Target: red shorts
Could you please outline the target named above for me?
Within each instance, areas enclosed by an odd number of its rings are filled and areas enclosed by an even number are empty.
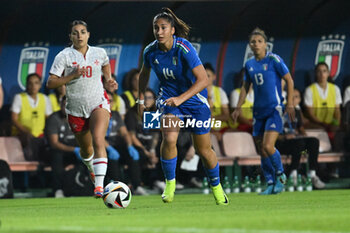
[[[76,117],[68,114],[68,122],[71,129],[74,134],[77,133],[84,131],[89,129],[89,118],[80,117]]]
[[[79,117],[73,116],[69,114],[67,114],[68,116],[68,122],[71,129],[74,134],[84,131],[89,129],[89,122],[90,118]],[[99,108],[105,108],[107,111],[107,107],[106,109],[102,104],[93,110],[94,111]],[[111,117],[111,113],[110,111],[110,115]]]

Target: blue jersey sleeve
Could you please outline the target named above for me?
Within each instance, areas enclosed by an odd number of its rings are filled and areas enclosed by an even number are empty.
[[[248,70],[247,64],[245,64],[245,67],[244,72],[245,70],[244,75],[244,79],[243,80],[248,83],[251,83],[251,78],[249,73]]]
[[[182,51],[183,57],[186,61],[191,69],[192,69],[202,64],[195,49],[189,41],[185,40],[178,40],[176,46],[180,47],[180,48]]]
[[[289,73],[289,70],[285,64],[282,58],[281,59],[278,55],[274,54],[272,56],[274,62],[274,66],[277,73],[281,78],[288,73]]]
[[[149,57],[147,51],[148,51],[147,48],[147,46],[144,50],[143,57],[143,62],[145,67],[150,68],[151,66],[150,67]]]

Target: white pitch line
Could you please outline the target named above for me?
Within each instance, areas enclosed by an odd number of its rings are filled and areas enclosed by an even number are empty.
[[[217,228],[192,228],[170,227],[92,227],[70,226],[62,226],[55,229],[45,227],[41,227],[26,229],[20,228],[11,228],[11,230],[23,230],[24,232],[27,230],[33,231],[37,230],[49,232],[58,232],[62,231],[71,232],[123,232],[127,233],[130,232],[145,233],[149,232],[156,233],[350,233],[350,232],[330,231],[320,231],[310,230],[306,231],[300,230],[302,231],[296,230],[277,230],[255,229],[250,229],[228,228],[219,229]]]

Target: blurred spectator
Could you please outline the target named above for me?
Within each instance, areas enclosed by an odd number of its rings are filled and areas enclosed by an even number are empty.
[[[203,179],[206,175],[201,162],[200,163],[200,158],[196,153],[195,149],[192,142],[191,132],[184,130],[186,129],[180,129],[179,135],[177,143],[178,158],[177,175],[178,179],[176,185],[181,184],[186,184],[197,188],[201,188]],[[179,190],[179,187],[175,188]]]
[[[112,94],[112,96],[111,100],[113,100],[113,107],[111,107],[112,112],[113,111],[117,111],[120,115],[123,121],[126,113],[126,109],[124,100],[113,90],[108,86],[106,91]],[[116,80],[116,76],[113,74],[112,73],[112,78]]]
[[[160,135],[159,131],[155,131],[143,129],[143,122],[141,117],[138,113],[137,104],[126,113],[125,122],[128,130],[131,136],[132,142],[133,144],[139,152],[143,171],[143,181],[148,185],[158,189],[162,192],[165,187],[165,182],[158,180],[163,177],[161,167],[159,161],[159,154],[157,157],[157,148],[159,148],[159,139]],[[150,89],[146,89],[145,94],[144,92],[145,105],[148,111],[156,111],[155,102],[156,97],[154,92]]]
[[[24,154],[27,160],[46,160],[44,155],[45,143],[44,137],[45,120],[52,112],[51,104],[47,96],[39,92],[42,84],[40,75],[36,74],[28,74],[26,82],[26,91],[16,95],[14,98],[11,108],[11,117],[13,125],[12,131],[12,135],[18,136],[22,144],[24,150]]]
[[[217,137],[220,142],[222,141],[222,134],[224,130],[228,128],[228,121],[230,117],[229,108],[229,102],[227,96],[225,92],[221,87],[214,85],[215,79],[216,81],[216,76],[215,71],[213,67],[210,63],[205,63],[204,67],[207,73],[207,75],[210,81],[209,80],[209,85],[207,86],[208,94],[208,102],[210,106],[211,112],[212,113],[211,117],[221,121],[221,123],[222,121],[221,128],[212,128],[211,132]]]
[[[59,87],[55,89],[54,88],[54,93],[49,94],[48,98],[49,97],[52,108],[52,111],[55,112],[59,111],[61,109],[60,104],[62,100],[62,99],[66,94],[66,87],[67,86],[63,85]]]
[[[325,129],[328,133],[332,142],[334,138],[334,133],[338,128],[340,124],[341,120],[341,116],[340,107],[342,100],[340,91],[339,87],[332,83],[328,82],[329,74],[329,70],[328,66],[325,62],[321,62],[316,65],[315,70],[316,82],[308,87],[307,88],[304,95],[304,102],[306,107],[307,115],[310,121],[309,125],[306,127],[315,128],[321,128]]]
[[[107,174],[105,180],[105,184],[109,184],[109,180],[120,180],[121,176],[119,162],[128,165],[129,176],[131,180],[133,191],[134,194],[141,195],[148,195],[145,189],[140,185],[141,181],[140,157],[139,153],[135,148],[132,143],[131,138],[123,121],[120,115],[117,111],[112,111],[111,116],[106,134],[106,147],[108,159],[108,167]],[[108,93],[108,96],[112,109],[114,104],[112,96],[112,93]]]
[[[253,110],[254,95],[253,86],[251,85],[247,94],[245,101],[242,106],[242,110],[241,113],[238,117],[236,124],[233,123],[232,118],[230,121],[230,127],[236,129],[236,128],[240,131],[245,131],[251,133],[252,133],[252,129],[253,113],[252,108]],[[230,97],[230,107],[234,110],[237,106],[241,89],[242,88],[236,88],[231,92]],[[240,73],[238,78],[241,79],[239,86],[242,86],[242,84],[244,76],[244,69],[241,69]]]
[[[318,163],[319,147],[320,143],[318,139],[314,137],[307,137],[305,131],[303,124],[303,116],[299,105],[301,101],[301,97],[300,92],[296,89],[294,89],[293,96],[293,102],[295,109],[295,118],[292,122],[286,113],[284,116],[284,134],[281,134],[278,139],[276,145],[277,149],[283,154],[292,155],[292,159],[290,176],[291,176],[295,186],[297,183],[297,171],[299,167],[300,163],[300,159],[303,153],[306,152],[308,156],[309,170],[309,175],[312,180],[313,186],[318,189],[322,189],[325,188],[325,185],[316,174],[317,167]]]
[[[48,117],[46,124],[45,130],[45,134],[48,140],[50,147],[50,152],[49,156],[53,175],[52,178],[52,184],[53,192],[55,197],[64,197],[63,186],[63,182],[65,167],[70,164],[76,165],[80,163],[80,149],[78,145],[74,135],[69,126],[66,116],[65,108],[66,102],[66,97],[62,96],[60,104],[60,110],[55,112]]]
[[[4,99],[4,95],[2,85],[2,79],[0,76],[0,110],[2,108]]]
[[[124,86],[125,90],[123,94],[121,96],[123,99],[124,100],[126,109],[128,110],[134,106],[138,97],[138,86],[139,74],[140,70],[138,69],[131,69],[126,75],[124,82],[125,85]]]

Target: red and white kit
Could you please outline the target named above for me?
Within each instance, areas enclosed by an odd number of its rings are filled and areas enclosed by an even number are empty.
[[[67,88],[67,99],[66,110],[67,114],[77,117],[89,118],[93,110],[97,108],[105,108],[110,112],[109,102],[104,90],[101,77],[102,75],[102,67],[109,64],[109,59],[104,49],[92,46],[88,46],[87,52],[84,58],[83,54],[71,47],[66,48],[57,55],[50,70],[50,73],[59,77],[68,75],[74,72],[75,68],[79,65],[80,68],[85,68],[86,70],[85,74],[73,80],[66,84]]]

